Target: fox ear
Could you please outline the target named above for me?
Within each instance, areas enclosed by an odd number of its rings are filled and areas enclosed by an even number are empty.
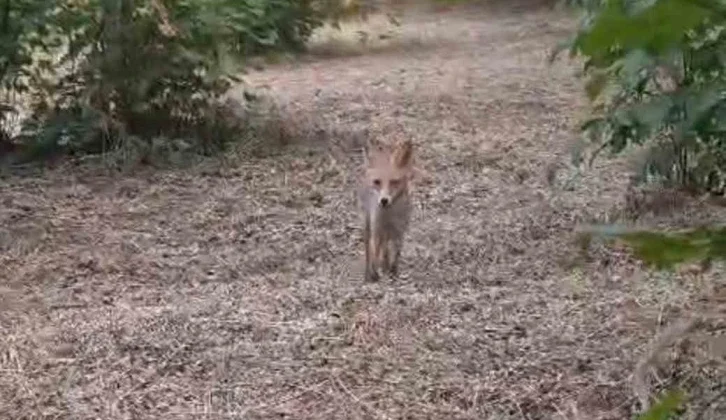
[[[409,166],[412,162],[413,152],[413,143],[409,140],[405,140],[396,145],[393,155],[393,163],[398,167],[405,167]]]

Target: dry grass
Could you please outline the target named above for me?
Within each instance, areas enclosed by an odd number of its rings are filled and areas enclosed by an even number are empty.
[[[566,165],[573,117],[581,105],[579,84],[566,64],[546,65],[547,49],[566,33],[572,22],[554,13],[502,14],[469,11],[421,17],[403,24],[401,36],[421,39],[426,48],[281,66],[248,76],[252,85],[267,85],[305,140],[276,155],[248,158],[231,165],[203,165],[187,171],[143,172],[117,179],[75,168],[53,170],[40,177],[13,178],[0,184],[0,412],[5,418],[330,419],[627,419],[635,406],[629,378],[652,333],[690,307],[697,288],[681,275],[646,272],[623,251],[595,245],[580,262],[573,232],[578,224],[606,219],[625,205],[626,179],[616,163],[606,162],[579,177]],[[362,281],[359,221],[344,153],[365,133],[384,136],[397,130],[412,136],[433,179],[416,190],[419,207],[404,253],[401,279],[369,284]],[[673,212],[642,216],[640,223],[673,224],[724,219],[723,211],[695,204]],[[721,281],[723,270],[717,266],[699,280],[714,285]]]
[[[315,32],[309,42],[309,52],[314,56],[329,56],[338,57],[346,55],[360,55],[385,50],[395,50],[399,51],[413,45],[401,41],[401,29],[388,20],[385,15],[376,14],[370,17],[367,22],[356,20],[345,21],[340,23],[338,28],[327,25]]]

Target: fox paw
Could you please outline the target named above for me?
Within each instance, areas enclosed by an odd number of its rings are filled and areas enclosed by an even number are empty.
[[[370,270],[366,270],[365,275],[365,280],[369,282],[377,282],[380,278],[380,276],[376,270],[368,269]]]

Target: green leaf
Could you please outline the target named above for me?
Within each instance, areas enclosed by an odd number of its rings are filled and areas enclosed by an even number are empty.
[[[684,34],[688,31],[694,29],[710,15],[709,10],[690,0],[661,0],[654,2],[650,6],[646,5],[630,15],[626,9],[626,0],[609,0],[595,19],[591,27],[582,34],[576,42],[578,50],[586,56],[602,57],[610,53],[613,48],[620,48],[625,50],[642,49],[659,53],[684,42]]]
[[[647,264],[659,269],[670,269],[679,264],[696,260],[713,259],[726,260],[726,227],[714,228],[698,228],[677,232],[632,231],[621,226],[610,225],[606,226],[596,226],[585,229],[585,231],[595,236],[613,239],[621,239],[632,247],[635,255]]]
[[[675,102],[671,95],[665,95],[655,98],[647,102],[637,104],[623,110],[622,117],[625,124],[636,125],[644,131],[643,135],[648,135],[666,124],[669,116],[674,106]]]
[[[627,90],[636,90],[643,82],[643,80],[649,77],[655,65],[655,60],[642,49],[635,49],[626,54],[623,58],[614,64],[613,67],[618,72],[621,81]]]
[[[684,105],[687,112],[687,116],[683,123],[683,127],[685,131],[693,130],[704,118],[708,118],[712,112],[724,99],[724,89],[726,89],[726,85],[718,83],[691,90],[688,95],[684,95]]]
[[[668,420],[673,419],[675,415],[685,401],[685,394],[679,390],[672,390],[667,392],[646,412],[638,416],[638,420]]]
[[[600,70],[591,72],[589,77],[585,84],[585,88],[587,96],[590,101],[595,101],[600,95],[607,84],[609,80],[609,74],[605,71]]]

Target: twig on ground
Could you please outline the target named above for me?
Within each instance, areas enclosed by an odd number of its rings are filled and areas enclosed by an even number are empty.
[[[349,390],[336,374],[331,374],[331,376],[336,383],[352,400],[378,418],[389,419],[385,414],[377,410],[369,404],[363,401]]]

